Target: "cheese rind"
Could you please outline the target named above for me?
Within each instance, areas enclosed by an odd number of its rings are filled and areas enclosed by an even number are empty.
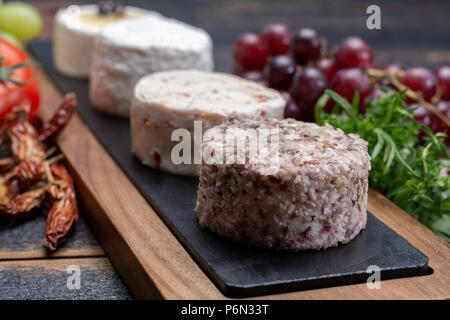
[[[96,109],[108,113],[125,117],[129,116],[131,101],[133,97],[133,88],[140,78],[148,74],[160,71],[179,69],[192,69],[208,71],[213,70],[212,41],[209,35],[203,30],[172,19],[144,18],[119,22],[104,28],[95,41],[91,71],[90,92],[91,102]]]
[[[136,155],[145,165],[173,173],[182,175],[197,176],[199,165],[194,163],[197,154],[198,159],[201,136],[194,142],[194,120],[201,121],[201,132],[232,118],[249,119],[282,118],[285,104],[284,98],[276,91],[236,76],[213,72],[189,71],[170,71],[151,74],[141,79],[135,87],[131,111],[131,131],[133,151]],[[180,141],[172,141],[172,134],[175,129],[186,129],[190,136],[189,144],[192,148],[191,159],[191,164],[175,164],[172,158],[172,150]]]
[[[59,73],[76,78],[88,78],[90,73],[91,57],[95,38],[104,26],[84,22],[81,16],[96,14],[98,11],[98,5],[83,5],[81,6],[72,6],[58,10],[55,19],[53,34],[53,47],[54,67]],[[138,17],[145,16],[162,17],[158,13],[134,7],[126,7],[126,17],[133,16]]]

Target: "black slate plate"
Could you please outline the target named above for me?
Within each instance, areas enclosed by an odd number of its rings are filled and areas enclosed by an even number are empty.
[[[56,84],[64,92],[74,91],[79,99],[78,112],[90,127],[97,137],[163,219],[184,246],[225,295],[236,297],[251,296],[365,282],[369,275],[367,268],[372,265],[380,267],[382,279],[426,275],[428,267],[428,258],[404,239],[368,212],[367,227],[359,236],[348,244],[335,248],[319,251],[307,251],[295,253],[257,249],[231,242],[199,228],[193,208],[196,200],[197,179],[178,176],[154,170],[144,166],[132,155],[128,120],[111,117],[98,112],[90,107],[88,92],[88,81],[76,80],[58,75],[52,67],[52,51],[50,42],[35,42],[30,44],[30,49],[41,62]]]

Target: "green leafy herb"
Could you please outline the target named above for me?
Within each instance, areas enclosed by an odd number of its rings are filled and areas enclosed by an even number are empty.
[[[358,114],[359,97],[355,96],[352,104],[335,92],[328,89],[316,104],[316,122],[321,125],[327,123],[348,133],[357,133],[360,137],[368,142],[368,150],[371,157],[371,164],[372,168],[369,175],[369,182],[370,186],[383,194],[411,215],[426,225],[446,241],[450,243],[450,177],[448,173],[450,166],[447,148],[444,143],[445,134],[441,133],[434,135],[430,129],[414,120],[413,110],[407,110],[404,101],[404,92],[396,93],[371,101],[365,114]],[[323,109],[330,97],[337,105],[331,113],[325,113]],[[420,140],[418,135],[421,130],[425,136]]]
[[[31,61],[26,62],[11,66],[5,67],[4,68],[3,63],[5,59],[4,57],[0,56],[0,83],[3,82],[9,82],[18,86],[22,86],[26,84],[25,83],[17,81],[11,78],[10,75],[13,71],[30,66],[36,65],[35,64],[35,63]]]

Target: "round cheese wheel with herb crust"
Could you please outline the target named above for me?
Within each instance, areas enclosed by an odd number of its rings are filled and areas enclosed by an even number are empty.
[[[315,124],[296,121],[292,119],[280,120],[271,119],[262,121],[234,120],[213,128],[205,132],[201,151],[208,154],[213,150],[223,150],[226,159],[235,152],[234,147],[224,144],[224,137],[242,136],[245,129],[273,129],[271,139],[278,142],[278,151],[274,154],[260,150],[255,161],[243,164],[231,162],[202,164],[200,170],[200,178],[196,210],[200,226],[230,239],[251,245],[265,248],[293,250],[328,248],[348,242],[357,236],[366,224],[366,212],[368,192],[368,176],[370,168],[370,158],[367,151],[367,142],[353,134],[346,134],[329,126],[319,126]],[[269,166],[276,156],[277,167]],[[250,140],[249,144],[257,142]]]
[[[216,125],[233,118],[247,119],[282,118],[285,104],[285,100],[279,92],[236,76],[216,72],[186,71],[173,71],[154,73],[145,77],[139,81],[135,88],[131,111],[131,133],[133,150],[137,157],[145,164],[151,167],[182,175],[197,176],[199,164],[195,164],[195,153],[198,158],[202,132]],[[185,129],[189,135],[190,154],[191,164],[181,163],[176,163],[172,157],[172,151],[176,145],[180,143],[178,140],[172,141],[172,133],[177,129]],[[200,135],[195,141],[194,122],[201,123]]]

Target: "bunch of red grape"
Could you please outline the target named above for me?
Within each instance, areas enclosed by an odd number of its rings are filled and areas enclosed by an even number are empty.
[[[245,33],[238,37],[233,48],[234,67],[232,72],[247,79],[255,81],[280,91],[286,99],[285,116],[305,121],[314,121],[314,107],[318,99],[327,88],[333,90],[351,102],[356,91],[358,91],[361,103],[359,112],[365,112],[368,106],[367,101],[383,96],[385,92],[380,90],[380,86],[386,87],[388,91],[396,91],[387,78],[383,78],[376,83],[368,75],[367,68],[375,68],[373,51],[367,42],[358,37],[352,36],[345,39],[339,43],[333,53],[330,53],[326,40],[315,30],[308,28],[301,29],[293,33],[285,24],[276,23],[265,26],[261,34],[251,33]],[[401,75],[400,79],[403,84],[421,95],[424,100],[436,103],[437,109],[450,118],[450,66],[442,66],[434,73],[423,67],[404,69],[395,63],[382,69],[385,73]],[[445,124],[436,116],[430,112],[424,107],[419,105],[415,112],[417,119],[427,125],[435,132],[440,132],[448,130]],[[411,106],[417,105],[417,101],[407,100]],[[331,101],[325,110],[330,110],[332,106]]]

